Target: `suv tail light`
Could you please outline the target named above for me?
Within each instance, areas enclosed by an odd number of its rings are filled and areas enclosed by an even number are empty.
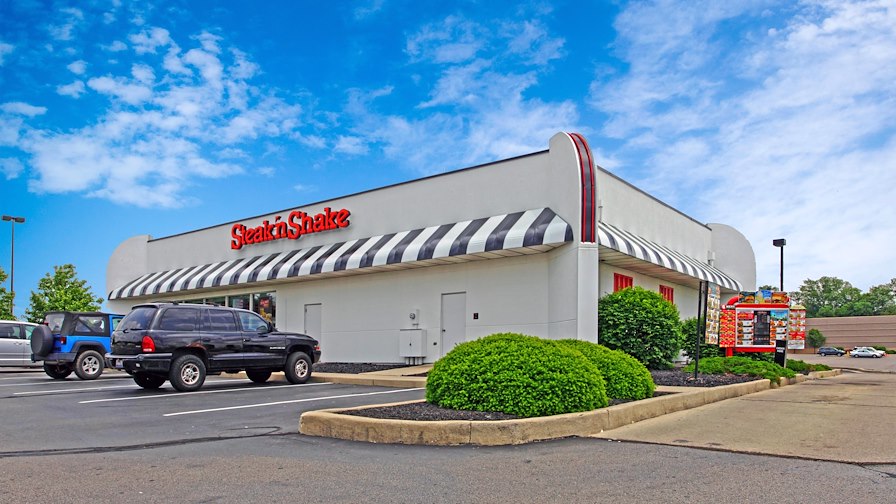
[[[142,352],[147,353],[151,353],[155,351],[155,344],[153,340],[149,335],[145,335],[142,339],[141,346]]]
[[[67,336],[65,335],[61,335],[60,337],[60,341],[61,345],[66,345],[67,341]]]

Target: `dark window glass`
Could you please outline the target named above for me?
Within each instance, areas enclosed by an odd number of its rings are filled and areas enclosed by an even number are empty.
[[[209,310],[209,322],[208,324],[209,330],[216,331],[238,331],[238,329],[232,312],[228,310]]]
[[[159,330],[176,331],[196,331],[199,318],[199,310],[195,308],[181,307],[174,307],[168,309],[163,312],[159,323]]]
[[[72,330],[72,334],[97,335],[105,334],[105,316],[94,316],[80,315],[75,320],[74,326]]]
[[[15,339],[22,339],[20,329],[18,325],[12,324],[0,324],[0,338]]]
[[[132,310],[118,325],[117,330],[143,330],[148,329],[157,310],[155,307],[139,307]]]
[[[267,327],[267,322],[259,316],[250,312],[237,312],[243,329],[243,331],[252,332],[256,331],[260,327]]]

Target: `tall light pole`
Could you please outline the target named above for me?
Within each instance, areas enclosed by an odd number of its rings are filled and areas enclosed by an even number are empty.
[[[10,313],[14,318],[14,302],[15,298],[14,281],[14,231],[16,222],[20,224],[25,222],[25,217],[18,217],[7,215],[2,215],[2,220],[11,222],[11,252],[10,275],[10,290],[11,294],[10,309]]]
[[[784,293],[784,247],[786,244],[786,239],[781,238],[781,239],[773,239],[773,245],[780,248],[780,291]]]

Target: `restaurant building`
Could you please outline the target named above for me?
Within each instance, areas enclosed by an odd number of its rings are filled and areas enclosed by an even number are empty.
[[[320,340],[324,362],[433,362],[459,343],[497,332],[518,332],[552,339],[569,338],[599,341],[597,303],[602,295],[633,285],[656,291],[677,305],[683,319],[696,314],[699,282],[704,279],[719,285],[723,295],[755,289],[755,258],[751,245],[741,233],[726,224],[703,224],[598,167],[583,136],[560,132],[551,138],[548,150],[437,175],[162,238],[139,235],[122,242],[113,253],[107,267],[108,308],[125,314],[133,305],[154,300],[198,301],[251,309],[270,319],[282,330],[308,333]]]

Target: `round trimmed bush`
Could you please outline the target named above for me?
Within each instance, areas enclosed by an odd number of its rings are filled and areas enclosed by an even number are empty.
[[[597,409],[608,405],[604,380],[598,368],[583,355],[556,342],[514,333],[500,333],[458,345],[434,364],[428,376],[426,387],[426,401],[450,409],[503,412],[523,417],[544,416]]]
[[[565,339],[557,341],[562,345],[577,350],[597,366],[605,380],[607,396],[614,399],[622,399],[637,400],[652,397],[655,389],[655,384],[649,370],[639,361],[633,357],[621,351],[613,350],[601,345],[581,340]]]
[[[636,358],[650,369],[668,369],[672,367],[672,361],[678,353],[681,343],[681,325],[678,311],[675,305],[665,300],[660,294],[638,287],[631,287],[609,294],[599,300],[598,313],[600,337],[599,343],[609,348],[623,351]]]

